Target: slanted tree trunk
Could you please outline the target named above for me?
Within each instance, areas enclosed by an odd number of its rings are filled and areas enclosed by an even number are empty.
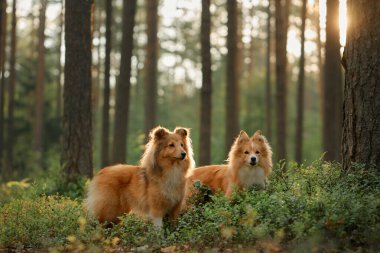
[[[38,51],[37,72],[36,87],[35,91],[35,95],[34,126],[34,138],[35,150],[41,153],[43,148],[43,142],[42,138],[43,128],[44,91],[45,73],[45,48],[44,44],[45,40],[45,24],[46,16],[47,0],[41,0],[41,5],[39,17],[38,40]]]
[[[379,16],[380,6],[378,1],[367,0],[359,1],[349,0],[347,4],[348,15],[351,21],[347,33],[347,39],[343,61],[346,70],[345,75],[343,121],[343,134],[342,145],[343,169],[350,169],[353,163],[363,163],[368,167],[374,165],[379,172],[380,170],[380,91],[379,87],[380,73],[380,49],[379,45],[380,37],[380,21]]]
[[[226,75],[227,79],[226,86],[226,123],[225,146],[225,150],[227,154],[233,142],[235,137],[239,132],[239,86],[237,72],[238,74],[237,51],[237,4],[236,0],[227,0],[227,12],[228,16],[227,25],[228,30],[227,41],[227,47],[228,51],[226,65]]]
[[[112,39],[112,12],[113,14],[112,7],[112,0],[106,0],[105,5],[106,3],[106,32],[105,56],[104,77],[103,100],[102,122],[101,151],[101,166],[103,167],[109,164],[109,137],[110,133],[109,129],[110,125],[109,115],[110,105],[110,62]]]
[[[272,105],[272,97],[271,92],[272,94],[271,83],[271,46],[272,40],[271,31],[272,33],[271,24],[271,20],[272,16],[271,11],[271,0],[268,1],[267,12],[267,33],[266,44],[267,42],[266,49],[266,86],[265,90],[266,104],[265,112],[266,118],[266,132],[265,134],[269,141],[272,139],[272,109],[271,111]]]
[[[289,0],[275,0],[275,22],[276,30],[275,34],[276,44],[276,109],[277,126],[276,128],[277,150],[277,156],[278,160],[286,159],[286,139],[287,130],[286,132],[287,100],[287,51],[286,47],[287,43],[288,17]]]
[[[144,98],[145,110],[145,132],[146,140],[151,129],[156,126],[157,88],[157,75],[158,41],[157,35],[158,31],[158,0],[145,0],[146,8],[147,35],[146,55],[145,66],[145,94]]]
[[[0,73],[1,77],[0,82],[0,167],[3,168],[3,163],[2,165],[3,160],[4,140],[4,123],[5,125],[4,116],[4,107],[5,89],[5,85],[4,68],[6,47],[7,23],[7,15],[6,11],[7,5],[7,1],[5,0],[0,0]]]
[[[199,165],[203,165],[210,164],[211,150],[211,131],[212,93],[212,81],[211,60],[211,56],[210,49],[211,51],[210,38],[211,27],[210,6],[210,0],[203,0],[202,3],[201,26],[201,47],[202,69],[202,78],[201,101],[201,108],[200,131],[200,138],[199,161]]]
[[[323,96],[324,100],[323,107],[324,105],[323,120],[323,151],[326,152],[325,158],[328,162],[334,160],[339,161],[341,160],[340,155],[341,129],[342,125],[342,76],[340,62],[341,57],[340,54],[339,27],[338,19],[339,15],[339,0],[327,0],[326,31],[325,56],[324,77],[324,86],[323,90],[325,91]]]
[[[91,0],[78,1],[76,0],[65,0],[65,46],[64,89],[63,128],[62,163],[66,178],[66,181],[75,181],[81,176],[92,177],[93,172],[92,157],[92,131],[91,98],[91,64],[92,60],[91,53],[91,7],[93,3]]]
[[[119,76],[116,88],[115,124],[113,140],[113,163],[125,163],[127,150],[126,151],[127,136],[130,96],[131,59],[133,50],[133,31],[135,23],[136,4],[136,0],[123,0],[123,23],[124,25],[123,30],[121,54],[120,69],[120,76]]]
[[[305,69],[304,71],[305,63],[305,28],[306,24],[307,4],[307,0],[302,0],[302,10],[301,17],[302,21],[301,26],[301,51],[299,63],[298,85],[297,92],[297,118],[296,122],[295,149],[295,161],[300,164],[302,161],[303,136],[303,129],[304,107],[304,95]]]
[[[14,104],[15,100],[14,97],[16,82],[16,70],[15,66],[16,62],[16,47],[17,41],[16,32],[17,28],[16,5],[16,0],[14,0],[12,6],[12,15],[11,42],[10,61],[9,68],[10,72],[9,74],[8,97],[8,104],[7,139],[7,147],[6,164],[5,166],[7,170],[7,176],[11,176],[12,172],[13,160],[13,153],[14,131],[13,121],[14,119]]]

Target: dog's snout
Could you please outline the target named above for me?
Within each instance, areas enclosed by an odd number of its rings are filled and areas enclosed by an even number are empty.
[[[256,163],[257,160],[256,157],[252,156],[251,159],[251,163]]]
[[[186,153],[187,152],[183,151],[181,153],[181,159],[184,159],[186,157]]]

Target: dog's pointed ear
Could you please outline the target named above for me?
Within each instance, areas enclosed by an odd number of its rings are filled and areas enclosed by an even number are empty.
[[[238,139],[239,142],[246,140],[249,140],[249,136],[248,135],[245,131],[241,130],[237,139]]]
[[[266,137],[262,135],[262,131],[261,130],[257,130],[252,137],[252,140],[257,140],[261,142],[267,142],[266,138],[264,138]]]
[[[183,137],[184,138],[185,138],[189,135],[190,131],[191,130],[181,127],[176,127],[174,131],[177,134]]]
[[[151,130],[150,134],[150,138],[155,140],[159,140],[163,138],[168,134],[169,134],[169,132],[166,128],[159,126]]]

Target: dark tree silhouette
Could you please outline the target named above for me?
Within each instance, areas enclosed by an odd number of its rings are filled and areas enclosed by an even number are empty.
[[[7,14],[6,16],[7,1],[5,0],[0,0],[0,76],[1,74],[0,83],[0,166],[2,169],[3,154],[4,146],[4,108],[5,88],[5,84],[4,69],[6,40],[6,36],[7,34],[6,30],[7,26]]]
[[[203,165],[210,164],[211,150],[211,123],[212,101],[211,102],[212,94],[212,82],[211,59],[211,55],[210,51],[211,47],[210,42],[211,20],[210,15],[210,0],[203,0],[202,3],[201,26],[201,40],[202,76],[201,102],[201,106],[200,133],[200,143],[199,156],[199,165]]]
[[[226,75],[227,79],[226,86],[226,123],[225,146],[225,151],[227,154],[234,140],[234,138],[239,132],[239,88],[238,79],[237,72],[238,74],[237,51],[238,51],[237,46],[237,0],[227,0],[227,11],[228,15],[227,26],[228,30],[227,41],[227,47],[228,51],[226,63]]]
[[[266,44],[267,42],[266,49],[266,88],[265,92],[266,102],[266,109],[265,107],[266,113],[265,112],[266,117],[265,119],[266,121],[266,136],[270,141],[272,138],[272,99],[271,78],[271,49],[272,39],[271,32],[272,34],[271,23],[272,16],[271,9],[271,2],[270,0],[268,1],[267,12],[267,33]]]
[[[135,22],[136,0],[123,0],[123,31],[121,55],[120,70],[120,75],[118,79],[116,90],[115,126],[113,140],[113,163],[126,163],[126,144],[127,138],[128,120],[130,97],[130,88],[131,66],[131,60],[133,49],[133,30]]]
[[[91,24],[92,6],[93,2],[89,0],[82,1],[72,0],[65,0],[65,46],[64,89],[63,128],[62,163],[67,181],[75,181],[81,176],[85,176],[92,177],[93,172],[92,155],[92,117],[91,112],[91,64],[92,60],[91,53]]]
[[[347,42],[344,53],[343,64],[346,70],[345,75],[343,121],[342,155],[344,169],[349,169],[353,163],[364,163],[367,167],[374,165],[379,172],[380,170],[380,91],[379,87],[380,73],[380,49],[379,45],[380,37],[379,1],[366,0],[364,1],[348,1],[347,6],[348,14],[351,21],[347,31]]]
[[[341,56],[340,55],[339,26],[338,20],[339,14],[339,0],[327,0],[326,29],[325,58],[324,73],[324,77],[323,110],[324,108],[323,117],[323,151],[326,152],[325,159],[329,161],[336,160],[341,160],[339,151],[340,149],[341,131],[342,123],[342,71],[340,63]]]

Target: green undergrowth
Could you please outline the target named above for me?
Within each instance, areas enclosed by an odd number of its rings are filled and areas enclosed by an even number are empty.
[[[21,182],[1,185],[0,198],[0,248],[17,249],[48,249],[54,252],[67,251],[74,251],[100,252],[110,250],[154,251],[167,250],[187,251],[211,248],[239,250],[250,248],[268,249],[272,247],[286,251],[305,252],[320,250],[327,252],[353,251],[358,252],[376,252],[380,250],[380,175],[374,170],[357,165],[351,171],[342,171],[338,164],[329,164],[317,161],[309,166],[299,166],[289,163],[286,170],[279,164],[270,179],[270,185],[264,190],[253,188],[243,192],[235,192],[230,200],[219,194],[211,195],[204,186],[200,186],[200,193],[193,198],[193,204],[180,217],[174,225],[166,221],[162,230],[156,230],[152,224],[133,215],[126,215],[121,218],[121,222],[111,228],[104,228],[92,218],[88,217],[82,206],[82,199],[58,195],[41,194],[41,189],[37,185]]]

